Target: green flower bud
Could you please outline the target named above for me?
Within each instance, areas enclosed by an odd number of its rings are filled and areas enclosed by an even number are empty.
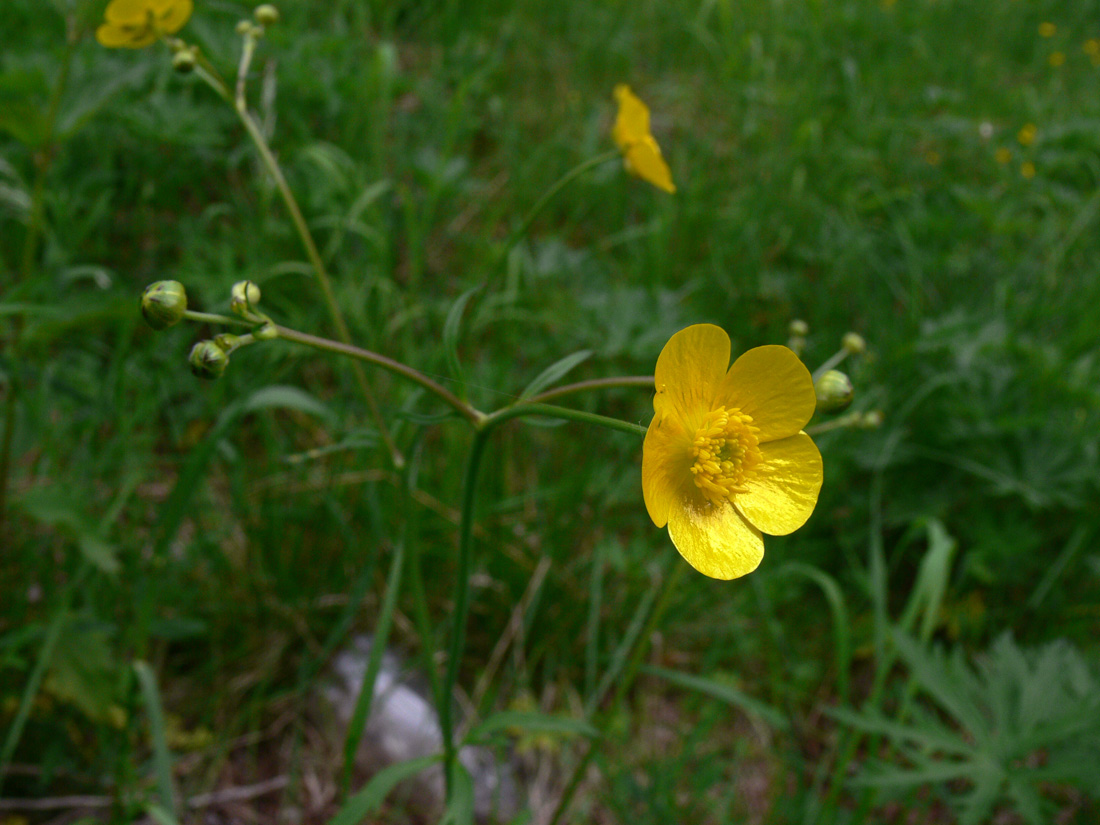
[[[272,340],[278,337],[278,332],[276,327],[272,322],[268,321],[254,330],[252,334],[255,340]]]
[[[862,336],[854,332],[848,332],[843,336],[842,343],[842,348],[851,354],[862,354],[866,349],[866,343]]]
[[[252,22],[248,20],[240,20],[236,25],[235,29],[237,34],[243,36],[251,34],[254,30],[254,26]]]
[[[263,4],[254,9],[254,17],[257,23],[264,26],[271,26],[278,22],[279,18],[279,13],[275,6],[268,4]]]
[[[161,330],[172,326],[182,320],[187,309],[187,298],[184,286],[178,281],[158,281],[148,286],[142,295],[141,310],[145,320],[154,330]]]
[[[240,336],[228,333],[222,333],[215,336],[213,340],[216,346],[223,350],[226,355],[229,355],[242,345],[242,337]]]
[[[860,423],[862,427],[869,429],[874,429],[881,426],[885,417],[881,410],[872,410],[864,413]]]
[[[846,374],[837,370],[828,370],[817,379],[814,386],[817,399],[817,410],[821,412],[837,412],[847,408],[853,400],[854,390],[852,383]]]
[[[789,335],[798,338],[803,338],[809,334],[809,326],[804,320],[798,319],[793,319],[789,325]]]
[[[229,356],[224,349],[213,340],[204,340],[195,344],[191,351],[189,359],[192,371],[196,376],[206,379],[216,379],[223,374],[229,362]]]
[[[237,314],[243,314],[258,304],[261,297],[260,288],[253,282],[245,280],[235,283],[231,289],[230,309]]]
[[[175,71],[183,74],[190,73],[194,69],[196,62],[196,56],[193,50],[185,48],[176,52],[172,58],[172,66]]]

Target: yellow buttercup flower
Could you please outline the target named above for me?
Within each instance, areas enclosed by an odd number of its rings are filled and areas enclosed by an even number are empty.
[[[659,146],[650,131],[650,115],[648,107],[624,84],[618,84],[613,91],[619,107],[612,133],[614,139],[624,158],[624,164],[627,171],[669,193],[676,191],[669,168],[663,157]]]
[[[728,580],[748,574],[758,566],[764,553],[762,534],[787,535],[803,525],[815,508],[823,478],[822,456],[803,428],[815,411],[816,399],[811,374],[794,353],[785,346],[761,346],[742,354],[730,368],[730,338],[720,327],[700,323],[674,334],[661,352],[655,370],[654,416],[643,445],[642,487],[648,513],[658,527],[668,526],[669,536],[685,560],[708,577]]]
[[[112,0],[105,10],[105,22],[97,28],[96,38],[101,45],[111,48],[141,48],[150,45],[164,35],[177,33],[191,16],[193,9],[193,0]]]

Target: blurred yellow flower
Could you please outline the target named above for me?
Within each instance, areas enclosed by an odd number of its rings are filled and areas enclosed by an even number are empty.
[[[1032,123],[1027,123],[1018,131],[1017,138],[1020,144],[1024,146],[1030,146],[1035,142],[1037,135],[1037,127]]]
[[[1066,61],[1066,56],[1063,52],[1055,51],[1049,55],[1048,60],[1051,67],[1057,68],[1062,66]]]
[[[614,88],[614,95],[618,103],[618,111],[612,134],[615,141],[624,158],[624,165],[628,172],[669,193],[676,191],[669,168],[662,155],[660,148],[650,131],[650,115],[648,107],[623,83]]]
[[[1027,179],[1031,179],[1035,177],[1036,173],[1036,168],[1033,162],[1027,161],[1020,166],[1020,172],[1023,177]]]
[[[1001,165],[1006,165],[1012,160],[1012,151],[1006,147],[999,147],[996,151],[994,156],[997,163]]]
[[[1085,41],[1083,45],[1083,51],[1089,56],[1091,61],[1094,66],[1100,66],[1100,39],[1094,38]]]
[[[655,370],[654,416],[643,445],[642,484],[647,512],[658,527],[668,526],[669,536],[681,555],[698,571],[715,579],[734,579],[755,570],[764,553],[762,534],[787,535],[803,525],[815,508],[823,478],[822,456],[803,428],[815,411],[816,398],[811,374],[790,348],[774,345],[755,348],[742,354],[730,368],[730,338],[720,327],[701,323],[675,333],[660,353]]]
[[[194,0],[112,0],[105,10],[105,22],[96,29],[96,38],[101,45],[111,48],[141,48],[150,45],[164,35],[173,34],[180,30],[192,14]]]
[[[1039,35],[1045,38],[1053,37],[1057,30],[1057,28],[1055,24],[1051,22],[1041,22],[1038,27],[1038,31]]]

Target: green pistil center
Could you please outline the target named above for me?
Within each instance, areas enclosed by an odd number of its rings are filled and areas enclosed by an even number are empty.
[[[729,410],[719,407],[707,414],[702,425],[697,429],[693,442],[692,454],[695,460],[691,468],[695,484],[709,500],[716,502],[746,491],[745,484],[762,460],[758,437],[759,429],[752,424],[753,418],[737,409]]]

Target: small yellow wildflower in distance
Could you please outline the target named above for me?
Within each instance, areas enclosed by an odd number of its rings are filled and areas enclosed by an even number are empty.
[[[1020,144],[1024,146],[1030,146],[1034,144],[1037,136],[1037,127],[1032,123],[1027,123],[1018,131],[1017,138]]]
[[[1021,175],[1026,179],[1031,179],[1035,177],[1037,170],[1035,164],[1030,161],[1026,161],[1021,164],[1020,171]]]
[[[643,445],[642,484],[647,512],[658,527],[668,526],[669,536],[681,555],[696,569],[709,577],[728,580],[750,573],[759,565],[764,553],[762,534],[787,535],[803,525],[815,509],[823,477],[822,457],[803,427],[814,413],[816,398],[811,374],[795,354],[785,346],[763,346],[747,351],[730,367],[730,338],[720,327],[701,323],[675,333],[660,353],[655,370],[654,415]]]
[[[1053,37],[1057,31],[1057,27],[1054,23],[1047,21],[1039,24],[1038,28],[1038,32],[1041,37],[1048,38]]]
[[[1083,50],[1089,57],[1094,66],[1100,66],[1100,39],[1093,38],[1085,41],[1083,45]]]
[[[671,178],[670,170],[662,155],[660,148],[650,131],[650,113],[648,107],[623,83],[614,88],[614,95],[618,103],[618,113],[611,133],[624,158],[624,165],[628,172],[669,193],[674,193],[676,188]]]
[[[1066,61],[1066,56],[1064,52],[1056,51],[1049,55],[1048,60],[1049,65],[1054,68],[1058,68],[1064,65]]]
[[[184,25],[193,12],[193,0],[112,0],[105,10],[105,22],[96,29],[96,38],[101,45],[111,48],[142,48],[152,44],[165,35],[176,34]]]
[[[994,156],[997,163],[1001,165],[1007,165],[1012,159],[1012,151],[1006,147],[999,147],[995,152]]]

